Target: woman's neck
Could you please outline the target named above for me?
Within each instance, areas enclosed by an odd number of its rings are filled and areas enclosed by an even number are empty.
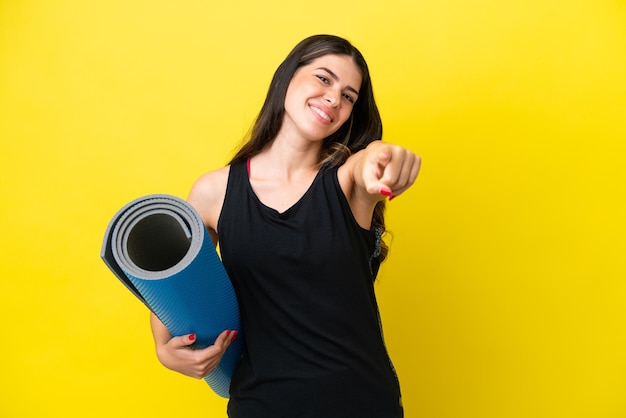
[[[257,157],[258,164],[263,166],[265,170],[289,178],[293,176],[308,172],[317,172],[319,167],[320,151],[321,145],[321,141],[294,140],[283,135],[278,135]]]

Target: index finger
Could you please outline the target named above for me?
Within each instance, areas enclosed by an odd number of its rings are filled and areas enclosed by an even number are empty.
[[[380,190],[388,188],[381,181],[385,173],[385,169],[391,160],[391,149],[387,146],[382,146],[377,149],[370,155],[369,155],[363,168],[362,176],[366,189],[371,193],[378,193]]]

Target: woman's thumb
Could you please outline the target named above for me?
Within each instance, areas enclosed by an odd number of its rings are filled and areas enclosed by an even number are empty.
[[[196,342],[197,337],[196,334],[191,333],[193,334],[189,334],[178,337],[175,338],[176,342],[176,345],[180,347],[189,346]]]

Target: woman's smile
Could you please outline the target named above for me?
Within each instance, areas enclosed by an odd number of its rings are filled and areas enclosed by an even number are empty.
[[[330,110],[323,109],[314,105],[310,105],[310,107],[314,113],[318,115],[325,121],[329,122],[329,123],[333,122],[334,118],[333,114]]]

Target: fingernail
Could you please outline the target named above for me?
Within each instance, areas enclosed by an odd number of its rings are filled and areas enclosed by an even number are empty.
[[[390,201],[396,198],[398,196],[394,195],[390,195],[390,196],[388,200]]]
[[[235,341],[236,338],[238,334],[238,331],[233,331],[232,335],[231,342]]]
[[[194,341],[196,339],[196,335],[194,334],[190,334],[189,336],[189,340],[192,341]]]
[[[229,330],[227,330],[226,334],[227,338],[230,334],[232,332]]]
[[[380,194],[381,194],[385,196],[391,196],[392,194],[391,190],[387,189],[382,189],[380,190]]]

